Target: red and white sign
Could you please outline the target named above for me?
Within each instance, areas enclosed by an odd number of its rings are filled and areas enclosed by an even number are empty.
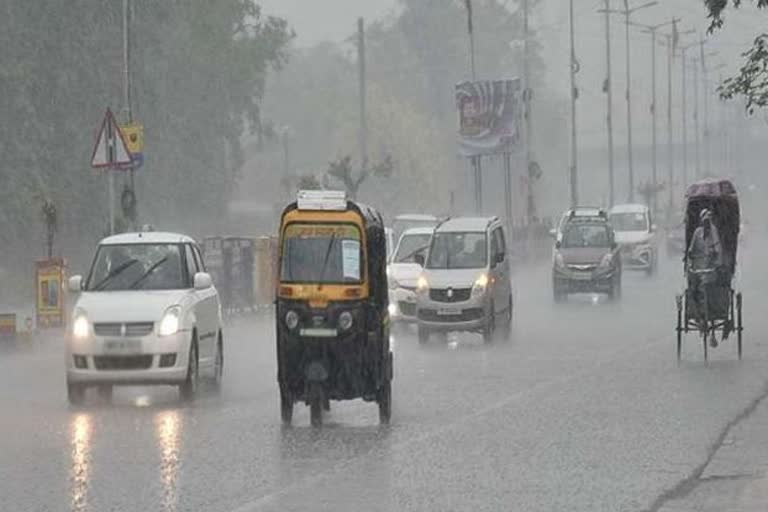
[[[108,109],[101,126],[92,155],[91,166],[95,168],[124,168],[132,164],[131,154],[128,150],[126,140],[110,109]]]

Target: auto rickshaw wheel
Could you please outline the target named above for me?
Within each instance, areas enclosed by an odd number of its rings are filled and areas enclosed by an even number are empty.
[[[417,328],[418,341],[420,345],[424,345],[428,343],[430,337],[430,333],[428,329],[419,325]]]
[[[322,416],[324,401],[324,395],[321,383],[312,383],[310,386],[310,415],[311,425],[314,427],[318,427],[322,426]]]
[[[391,417],[391,380],[387,379],[380,390],[378,400],[380,424],[385,425],[389,424]]]
[[[280,395],[281,419],[283,424],[290,427],[292,420],[294,406],[292,397],[287,393],[281,392]]]

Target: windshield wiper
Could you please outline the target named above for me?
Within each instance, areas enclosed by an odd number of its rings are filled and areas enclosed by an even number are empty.
[[[336,237],[335,231],[330,237],[323,264],[320,275],[318,289],[321,289],[323,283],[326,270],[332,248]]]
[[[112,279],[121,273],[129,267],[138,262],[138,259],[130,259],[125,262],[114,269],[104,278],[99,282],[92,287],[91,289],[95,291],[99,291]]]
[[[421,252],[428,248],[430,246],[423,246],[425,247],[421,247],[401,258],[398,258],[396,262],[398,263],[405,262],[413,257],[420,252]]]
[[[166,261],[167,261],[168,257],[167,256],[162,258],[155,263],[143,274],[128,287],[128,289],[136,289],[140,283],[150,276],[154,271]]]

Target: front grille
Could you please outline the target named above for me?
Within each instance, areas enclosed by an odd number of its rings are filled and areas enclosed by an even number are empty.
[[[148,335],[153,331],[155,325],[151,322],[135,322],[131,323],[94,323],[94,332],[97,336],[108,337],[119,337],[123,336],[134,337],[140,337]]]
[[[440,322],[444,323],[472,321],[482,319],[484,315],[484,312],[482,308],[470,308],[466,309],[463,309],[460,314],[454,315],[439,315],[436,310],[430,309],[418,309],[418,316],[420,320],[431,322]]]
[[[416,306],[415,304],[403,301],[399,301],[398,304],[399,309],[402,315],[407,316],[415,316],[416,312]]]
[[[153,355],[140,355],[136,356],[94,356],[94,365],[97,370],[142,370],[149,369],[152,365]]]
[[[595,264],[567,264],[568,268],[573,271],[591,271],[596,270],[598,266]]]
[[[449,288],[445,289],[430,289],[430,299],[434,301],[450,303],[455,302],[461,302],[469,300],[471,293],[471,288],[458,288],[456,289]]]

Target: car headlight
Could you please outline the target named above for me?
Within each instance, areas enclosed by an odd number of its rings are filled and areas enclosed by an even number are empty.
[[[285,316],[285,323],[289,330],[294,330],[298,326],[300,318],[297,312],[293,310],[289,310]]]
[[[604,269],[610,267],[610,266],[612,262],[612,254],[605,254],[602,259],[600,263],[600,267]]]
[[[181,306],[172,306],[166,310],[160,323],[158,334],[161,336],[168,336],[173,335],[179,332],[180,326]]]
[[[484,294],[487,288],[489,281],[487,274],[483,273],[484,274],[480,274],[474,283],[472,289],[472,296],[478,296]]]
[[[426,277],[422,275],[421,277],[420,275],[417,281],[416,288],[417,293],[421,293],[422,294],[426,293],[429,289],[429,283]]]
[[[348,311],[343,311],[339,316],[338,320],[338,324],[339,328],[343,331],[349,330],[352,326],[353,322],[353,315]]]
[[[72,333],[75,339],[83,339],[87,338],[90,334],[90,324],[86,315],[84,312],[80,311],[75,316],[72,326]]]

